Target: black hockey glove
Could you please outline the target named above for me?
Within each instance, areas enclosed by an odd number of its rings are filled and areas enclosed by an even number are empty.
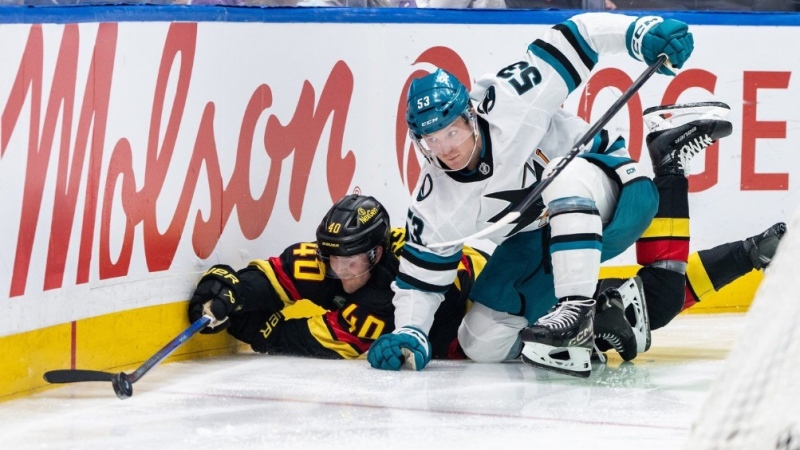
[[[215,265],[205,272],[200,280],[194,293],[189,303],[188,312],[189,321],[193,323],[207,313],[212,314],[215,320],[200,332],[204,334],[212,334],[224,330],[230,325],[229,314],[239,310],[243,305],[238,296],[237,287],[239,279],[235,270],[226,265]]]

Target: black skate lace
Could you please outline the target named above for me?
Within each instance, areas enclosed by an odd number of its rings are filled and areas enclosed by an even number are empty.
[[[689,165],[692,158],[709,146],[714,142],[709,135],[703,135],[688,143],[683,145],[680,150],[677,151],[678,162],[681,169],[686,173],[688,173],[690,169]]]

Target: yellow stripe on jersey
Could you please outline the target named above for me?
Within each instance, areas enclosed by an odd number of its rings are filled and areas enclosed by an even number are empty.
[[[331,333],[324,320],[324,316],[320,316],[314,316],[308,319],[308,324],[309,330],[316,341],[326,348],[335,352],[345,359],[357,359],[361,354],[349,344],[336,340]]]
[[[390,247],[395,256],[399,258],[401,254],[402,249],[406,241],[405,236],[405,228],[400,227],[396,227],[391,229],[390,242]]]
[[[260,269],[267,277],[275,292],[283,302],[285,306],[291,306],[296,302],[290,298],[279,282],[275,273],[268,261],[262,260],[255,260],[249,264],[254,265]]]
[[[690,236],[689,231],[689,219],[663,218],[655,218],[644,232],[641,237],[646,238],[677,237],[683,237],[687,238]]]
[[[487,260],[481,253],[474,249],[465,245],[462,252],[469,257],[472,262],[473,269],[474,271],[473,278],[477,278],[484,268],[487,262]]]
[[[699,253],[695,252],[689,255],[686,275],[689,283],[694,293],[698,296],[698,300],[701,300],[704,295],[716,292],[701,259],[700,260]]]
[[[482,271],[488,261],[484,256],[474,249],[465,245],[463,248],[463,254],[470,259],[473,272],[472,276],[473,282]],[[467,268],[462,260],[459,264],[458,271],[466,271]],[[459,290],[461,290],[460,278],[456,277],[454,283]]]

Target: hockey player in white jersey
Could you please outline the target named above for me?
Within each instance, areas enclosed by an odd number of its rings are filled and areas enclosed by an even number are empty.
[[[426,335],[446,287],[452,282],[463,247],[431,248],[427,245],[456,240],[483,230],[513,208],[559,160],[588,128],[586,123],[560,109],[565,99],[588,77],[601,54],[626,52],[650,65],[664,52],[672,65],[660,67],[660,72],[674,76],[671,67],[681,68],[693,50],[693,41],[685,23],[653,16],[637,18],[616,14],[581,14],[555,27],[530,45],[524,56],[493,74],[480,78],[471,94],[455,77],[442,70],[413,81],[409,89],[407,118],[412,138],[429,162],[422,172],[407,216],[408,238],[394,290],[396,332],[377,339],[367,357],[374,368],[399,370],[398,360],[420,371],[431,358]],[[467,356],[478,361],[501,361],[522,355],[532,365],[580,376],[591,374],[589,359],[594,339],[592,321],[595,309],[594,293],[601,261],[615,256],[634,243],[653,219],[659,202],[656,189],[619,141],[609,142],[605,132],[597,136],[588,152],[573,160],[544,192],[540,203],[526,211],[518,221],[487,237],[499,245],[472,290],[473,305],[458,334]]]

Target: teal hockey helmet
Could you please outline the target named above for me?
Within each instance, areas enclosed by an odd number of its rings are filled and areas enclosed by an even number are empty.
[[[442,129],[453,122],[459,117],[469,112],[469,94],[466,87],[454,76],[442,69],[437,69],[435,72],[412,81],[407,94],[407,106],[406,119],[411,133],[418,139],[424,135],[430,134]]]

